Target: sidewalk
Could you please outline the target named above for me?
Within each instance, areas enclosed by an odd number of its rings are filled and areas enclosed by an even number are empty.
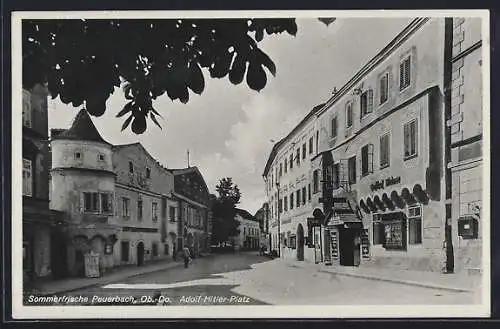
[[[113,283],[137,276],[164,270],[181,266],[183,266],[183,262],[170,260],[160,260],[156,262],[139,267],[135,265],[120,267],[110,270],[101,277],[97,278],[88,278],[84,277],[72,278],[43,282],[39,282],[35,284],[33,293],[41,296],[65,293],[81,289]],[[193,261],[195,264],[198,258]],[[205,254],[204,258],[209,256]]]
[[[354,267],[317,264],[306,262],[302,262],[290,260],[282,260],[289,263],[289,266],[298,267],[314,267],[320,272],[379,281],[389,282],[429,288],[459,292],[475,292],[481,289],[481,284],[482,276],[477,274],[471,275],[466,273],[462,274],[446,274],[435,272],[404,270],[366,266]]]

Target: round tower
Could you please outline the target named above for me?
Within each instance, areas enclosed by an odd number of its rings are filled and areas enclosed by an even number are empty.
[[[90,253],[94,256],[99,255],[100,268],[113,267],[113,247],[119,229],[111,223],[115,210],[114,198],[115,188],[115,176],[112,163],[112,145],[101,137],[86,110],[82,109],[75,118],[71,127],[67,130],[59,131],[51,137],[51,148],[52,158],[51,181],[52,187],[51,208],[66,213],[69,225],[66,232],[67,242],[67,263],[71,275],[84,275],[85,256]]]

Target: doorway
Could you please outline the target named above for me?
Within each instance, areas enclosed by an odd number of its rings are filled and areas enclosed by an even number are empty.
[[[359,230],[342,228],[339,231],[339,240],[340,262],[340,266],[360,266],[360,255]]]
[[[304,261],[304,230],[302,225],[300,224],[299,223],[297,230],[297,255],[297,260],[300,261]]]
[[[64,278],[68,276],[68,263],[67,246],[66,239],[63,233],[55,230],[51,232],[51,265],[53,278],[56,279]],[[77,260],[80,261],[80,259]]]
[[[142,266],[144,263],[144,244],[143,242],[139,242],[137,246],[137,264],[138,266]]]

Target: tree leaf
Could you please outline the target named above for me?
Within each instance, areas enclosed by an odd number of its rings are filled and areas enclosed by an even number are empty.
[[[125,121],[122,126],[121,131],[123,131],[128,127],[134,116],[132,115],[130,115]]]
[[[254,90],[258,91],[262,90],[265,86],[267,82],[267,79],[266,74],[260,65],[256,64],[252,61],[249,66],[247,74],[247,78],[246,80],[249,87]]]
[[[199,67],[197,63],[190,63],[189,68],[189,70],[188,85],[191,90],[197,94],[201,94],[203,91],[205,86],[204,77],[200,67]]]
[[[143,113],[136,113],[136,114],[132,123],[132,131],[136,134],[143,134],[146,129],[147,124],[146,123],[146,119]]]
[[[235,59],[229,73],[229,78],[230,82],[236,85],[241,83],[243,80],[245,74],[246,68],[246,60],[241,56],[243,55],[238,54]]]
[[[150,113],[150,116],[153,122],[161,129],[162,129],[161,125],[159,124],[154,114],[152,113]]]
[[[131,111],[132,111],[133,106],[132,103],[134,102],[130,101],[132,102],[128,102],[124,107],[116,116],[117,118],[121,117],[127,113]]]
[[[276,76],[276,67],[274,63],[268,55],[263,52],[259,49],[257,50],[256,51],[256,57],[258,61],[268,69],[273,76]]]

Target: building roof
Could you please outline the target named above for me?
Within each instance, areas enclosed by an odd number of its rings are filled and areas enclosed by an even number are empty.
[[[247,211],[243,209],[237,208],[236,209],[236,214],[240,215],[243,218],[248,220],[257,221],[255,222],[259,221],[252,215]]]
[[[54,140],[59,139],[73,140],[90,141],[111,145],[102,138],[97,129],[93,123],[88,113],[85,109],[81,109],[75,118],[70,128],[61,132],[51,138]]]
[[[159,162],[156,158],[152,156],[144,146],[139,142],[135,142],[133,143],[123,144],[117,145],[113,145],[113,150],[115,151],[119,151],[125,148],[130,147],[136,147],[140,149],[155,163],[161,168],[170,172],[170,170],[165,166]]]

